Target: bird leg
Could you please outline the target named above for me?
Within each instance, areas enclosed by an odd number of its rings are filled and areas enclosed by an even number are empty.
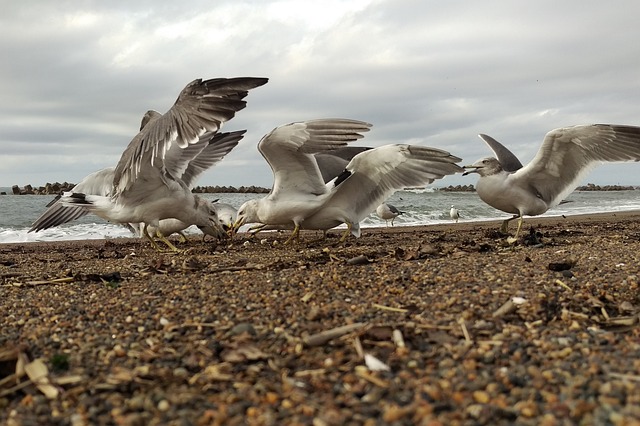
[[[351,223],[346,223],[347,227],[346,231],[342,234],[342,236],[339,241],[339,243],[344,243],[350,234],[351,233],[352,225]]]
[[[157,251],[161,252],[162,250],[148,232],[148,225],[149,224],[145,223],[142,232],[142,236],[150,241],[151,244],[153,248]]]
[[[180,243],[186,243],[187,241],[186,235],[181,231],[179,232],[178,233],[180,237]]]
[[[504,220],[500,229],[500,232],[503,234],[507,234],[508,232],[508,225],[510,221],[515,219],[519,217],[522,218],[520,215],[515,215],[512,217]]]
[[[300,225],[297,223],[295,223],[295,226],[293,231],[291,235],[284,243],[285,245],[290,243],[295,237],[297,243],[298,241],[299,243],[299,237]]]
[[[523,216],[520,216],[519,218],[517,230],[514,238],[517,239],[523,223]]]
[[[180,249],[179,249],[168,240],[164,235],[159,232],[157,232],[157,235],[160,240],[168,246],[170,250],[177,253],[180,252]]]

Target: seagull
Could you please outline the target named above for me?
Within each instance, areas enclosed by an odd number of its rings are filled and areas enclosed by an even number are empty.
[[[274,175],[274,181],[271,192],[264,198],[246,201],[239,209],[234,227],[234,232],[245,223],[259,223],[266,226],[292,226],[294,231],[286,243],[298,237],[300,225],[304,219],[319,208],[329,194],[331,185],[327,186],[323,179],[314,154],[343,147],[350,143],[363,137],[362,133],[369,131],[371,124],[360,121],[347,119],[319,119],[287,124],[276,128],[262,138],[258,144],[258,149],[270,166]]]
[[[245,223],[256,222],[295,230],[286,242],[298,237],[299,229],[328,230],[343,223],[347,224],[347,229],[339,242],[344,242],[350,233],[359,238],[360,234],[359,223],[381,203],[399,189],[426,184],[447,175],[464,171],[457,164],[461,159],[439,149],[403,144],[394,144],[366,150],[354,156],[340,175],[325,184],[318,170],[318,165],[313,157],[301,155],[291,156],[278,164],[277,172],[288,178],[285,185],[282,181],[274,183],[274,188],[279,188],[279,199],[269,201],[269,212],[275,211],[279,212],[278,221],[272,220],[260,211],[262,200],[250,200],[239,209],[235,229]]]
[[[558,204],[575,189],[588,172],[598,165],[607,162],[640,161],[640,127],[624,125],[602,124],[593,124],[558,128],[547,133],[537,154],[531,162],[523,167],[517,157],[494,139],[484,134],[479,135],[494,152],[497,158],[489,157],[481,159],[469,166],[464,166],[467,170],[464,175],[477,172],[480,176],[476,188],[478,195],[487,205],[514,215],[503,222],[501,232],[506,233],[509,221],[519,218],[516,234],[512,241],[517,239],[525,215],[530,216],[540,215]]]
[[[133,139],[123,153],[115,169],[109,196],[94,195],[72,192],[65,193],[61,199],[65,205],[85,207],[93,213],[107,220],[118,223],[144,223],[143,236],[148,238],[154,248],[160,250],[148,231],[149,225],[158,228],[160,219],[173,218],[202,227],[211,226],[223,235],[218,223],[216,213],[209,202],[192,193],[181,177],[192,160],[203,148],[190,150],[206,132],[217,133],[223,124],[246,106],[245,98],[249,90],[267,84],[267,78],[239,77],[237,78],[197,79],[188,84],[180,93],[174,105],[163,115],[155,111],[149,112],[143,121],[142,129]],[[163,235],[159,237],[171,250],[178,251]]]
[[[358,238],[361,232],[359,223],[372,212],[380,204],[395,192],[408,187],[423,186],[443,177],[464,171],[464,169],[456,164],[462,160],[444,150],[416,145],[400,144],[389,144],[365,151],[353,157],[342,174],[328,184],[330,191],[326,200],[314,214],[306,218],[302,224],[302,228],[325,231],[344,223],[348,226],[338,242],[343,243],[350,234]]]
[[[192,189],[202,173],[223,159],[238,143],[244,136],[246,130],[227,133],[205,133],[198,142],[183,150],[183,154],[190,155],[190,150],[201,150],[199,154],[191,160],[180,177],[188,188]],[[29,232],[36,232],[63,224],[79,218],[91,212],[81,205],[75,206],[65,206],[58,195],[52,202],[47,205],[48,209],[34,222]],[[73,191],[90,195],[109,196],[116,167],[107,167],[87,176],[74,186]],[[168,218],[160,220],[159,228],[150,227],[151,235],[161,234],[166,237],[177,232],[185,242],[186,238],[182,231],[191,225],[176,219]],[[135,233],[142,236],[144,223],[131,223],[127,226]],[[209,226],[200,228],[205,234],[215,236],[219,235],[218,229]],[[147,124],[148,113],[146,114],[141,127]]]
[[[449,212],[451,219],[455,221],[457,223],[460,217],[458,209],[453,205],[451,205],[450,212]]]
[[[214,202],[213,205],[216,210],[218,218],[219,223],[225,232],[230,233],[232,229],[237,216],[237,209],[231,205],[226,203]]]
[[[391,219],[391,226],[395,225],[394,224],[394,219],[398,216],[405,213],[401,211],[394,206],[390,204],[386,203],[381,203],[376,210],[376,214],[382,219],[384,219],[388,227],[388,220]]]

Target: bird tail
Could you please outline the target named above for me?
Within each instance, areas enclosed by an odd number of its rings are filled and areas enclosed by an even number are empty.
[[[90,195],[81,193],[65,192],[60,199],[64,206],[73,207],[81,206],[86,208],[91,211],[97,211],[106,210],[112,203],[110,197],[95,195]]]

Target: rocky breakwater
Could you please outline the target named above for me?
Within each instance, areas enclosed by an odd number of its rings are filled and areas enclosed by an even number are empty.
[[[18,185],[12,185],[12,195],[57,195],[63,192],[72,190],[75,184],[66,182],[62,183],[57,182],[55,183],[46,183],[45,185],[36,188],[29,184],[22,187]],[[269,193],[271,189],[252,185],[250,186],[242,186],[238,187],[228,186],[199,186],[193,189],[193,193]],[[3,191],[0,195],[7,195]]]
[[[587,183],[589,184],[583,186],[579,186],[575,191],[620,191],[633,190],[638,189],[634,186],[612,185],[598,185],[591,183]]]
[[[71,183],[66,182],[62,183],[56,182],[54,183],[47,183],[43,186],[35,188],[31,184],[26,185],[22,188],[17,185],[12,185],[12,195],[56,195],[65,191],[69,191],[76,185]]]

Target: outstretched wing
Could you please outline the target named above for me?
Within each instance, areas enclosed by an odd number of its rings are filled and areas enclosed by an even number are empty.
[[[244,136],[246,130],[232,132],[215,134],[210,140],[205,148],[194,158],[190,161],[184,173],[182,173],[181,178],[187,187],[193,188],[198,178],[208,169],[223,159],[239,142]]]
[[[546,136],[536,156],[529,164],[512,175],[510,179],[513,185],[520,185],[536,192],[539,197],[551,206],[556,205],[575,189],[580,182],[591,169],[602,162],[640,161],[640,127],[619,125],[596,124],[594,125],[583,125],[561,128],[550,131]]]
[[[454,174],[465,170],[456,164],[460,159],[443,150],[415,145],[395,144],[383,146],[363,152],[355,156],[346,168],[348,175],[341,180],[336,180],[337,186],[333,189],[334,194],[322,208],[329,208],[333,206],[338,206],[342,209],[353,212],[359,222],[396,191],[409,187],[420,186],[428,184],[447,175]]]
[[[332,150],[346,146],[350,142],[354,141],[363,137],[362,133],[367,132],[372,125],[361,121],[345,119],[320,119],[288,124],[278,127],[262,138],[258,145],[258,149],[269,164],[274,175],[274,183],[271,193],[271,197],[277,197],[279,192],[285,192],[289,194],[299,192],[318,195],[326,192],[325,184],[313,154]]]
[[[244,108],[247,102],[243,100],[247,95],[249,90],[262,85],[269,81],[265,78],[242,77],[228,79],[222,78],[207,80],[197,79],[190,83],[183,89],[175,103],[167,113],[143,124],[141,131],[133,139],[123,153],[116,167],[114,177],[114,196],[126,190],[142,175],[148,178],[158,179],[157,173],[148,169],[162,169],[165,155],[174,143],[181,148],[197,143],[205,132],[217,132],[223,123],[234,117],[236,112]]]
[[[509,172],[514,172],[522,168],[523,166],[517,157],[513,153],[500,143],[496,140],[490,136],[484,134],[480,134],[479,137],[491,148],[495,155],[503,170]]]
[[[36,232],[63,224],[79,218],[89,213],[90,211],[81,206],[64,206],[59,200],[61,196],[57,196],[52,203],[49,203],[48,208],[33,224],[28,232]],[[109,167],[90,174],[83,179],[73,188],[73,192],[94,195],[109,196],[113,183],[114,167]]]

